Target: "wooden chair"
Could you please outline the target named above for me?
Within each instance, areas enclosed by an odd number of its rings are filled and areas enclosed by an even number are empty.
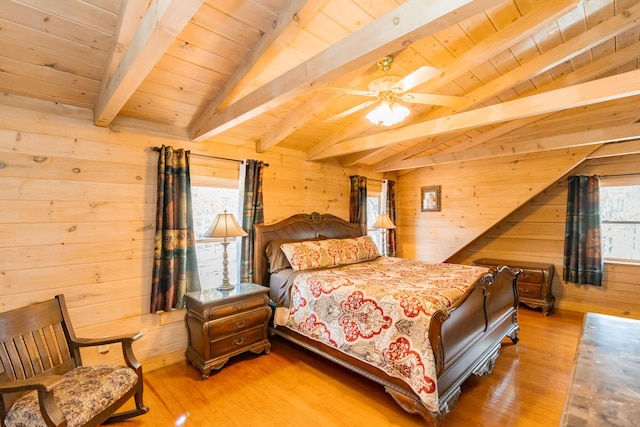
[[[76,338],[65,303],[64,295],[58,295],[53,299],[10,311],[0,313],[0,423],[2,427],[23,426],[96,426],[106,422],[113,422],[147,413],[148,409],[143,403],[143,378],[141,366],[133,354],[132,342],[140,338],[140,334],[92,339]],[[121,343],[126,366],[82,366],[80,347],[103,345]],[[133,396],[137,408],[126,411],[114,413]]]

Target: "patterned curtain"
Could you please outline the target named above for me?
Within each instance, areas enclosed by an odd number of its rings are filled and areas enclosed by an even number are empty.
[[[189,164],[189,151],[161,146],[158,163],[156,228],[150,309],[151,313],[161,310],[168,312],[175,308],[179,309],[185,306],[184,296],[186,292],[200,290],[193,224]]]
[[[241,167],[240,188],[241,192],[242,220],[242,227],[249,234],[242,238],[240,258],[240,282],[254,282],[253,271],[254,235],[253,224],[264,223],[263,192],[262,188],[264,164],[262,161],[250,160],[244,160],[244,168]],[[260,284],[263,278],[257,278]]]
[[[563,269],[563,279],[569,283],[601,285],[603,270],[599,205],[599,177],[595,175],[590,177],[584,176],[571,176],[568,180],[568,192]]]
[[[393,223],[396,224],[396,197],[395,182],[390,180],[383,180],[382,187],[383,202],[386,206],[384,212],[386,212]],[[396,229],[388,229],[386,232],[386,250],[387,256],[396,256]]]
[[[351,182],[350,189],[350,222],[363,224],[366,230],[367,222],[367,178],[364,176],[355,175],[350,177]]]

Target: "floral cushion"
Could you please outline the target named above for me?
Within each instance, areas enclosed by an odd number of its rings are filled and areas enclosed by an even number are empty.
[[[303,239],[274,240],[268,243],[265,251],[268,262],[268,269],[270,273],[277,273],[284,269],[290,269],[292,268],[290,263],[281,249],[282,244],[289,243],[295,243],[305,241],[310,241],[325,240],[328,238],[323,236],[313,237],[315,238]]]
[[[356,238],[340,239],[332,239],[317,241],[309,241],[283,244],[281,248],[289,261],[293,269],[298,271],[321,268],[354,263],[379,257],[380,255],[377,247],[369,235]]]
[[[82,426],[94,416],[102,411],[134,387],[138,380],[136,372],[131,368],[120,366],[80,366],[63,375],[63,382],[54,388],[54,396],[56,403],[67,422],[68,427]],[[7,427],[47,427],[40,412],[37,394],[35,390],[15,401],[9,410],[4,421]]]

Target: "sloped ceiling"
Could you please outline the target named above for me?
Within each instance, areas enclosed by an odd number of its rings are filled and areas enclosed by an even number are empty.
[[[308,160],[336,159],[344,165],[366,164],[378,171],[398,171],[443,163],[614,141],[634,140],[640,133],[640,72],[637,65],[640,54],[640,0],[448,0],[444,1],[401,0],[155,0],[150,2],[117,0],[67,0],[63,2],[28,0],[5,1],[0,12],[0,92],[92,109],[96,126],[108,126],[124,116],[183,129],[195,141],[253,146],[259,153],[280,146],[302,151]],[[426,64],[441,72],[410,92],[464,97],[461,105],[453,107],[406,103],[412,114],[400,124],[390,127],[373,126],[365,117],[372,105],[327,123],[329,119],[370,99],[357,94],[331,91],[326,88],[345,88],[367,92],[370,81],[389,74],[403,78]],[[390,70],[381,71],[375,63],[387,56],[394,58]]]

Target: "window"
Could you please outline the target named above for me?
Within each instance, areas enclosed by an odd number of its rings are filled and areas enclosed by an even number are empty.
[[[199,274],[202,288],[215,288],[222,282],[223,268],[222,262],[223,254],[223,249],[218,240],[204,237],[205,233],[213,223],[217,215],[226,211],[235,215],[237,220],[241,221],[238,216],[239,190],[235,188],[229,188],[197,186],[192,186],[192,199],[194,227]],[[237,260],[237,239],[232,239],[227,247],[228,259],[228,268],[230,281],[234,283],[238,271]]]
[[[382,247],[382,230],[374,228],[373,227],[381,211],[380,202],[380,193],[369,193],[367,197],[367,234],[372,237],[374,241],[382,254],[384,251]]]
[[[601,178],[600,199],[600,209],[602,233],[603,258],[608,261],[625,261],[640,262],[640,178],[623,177]]]

